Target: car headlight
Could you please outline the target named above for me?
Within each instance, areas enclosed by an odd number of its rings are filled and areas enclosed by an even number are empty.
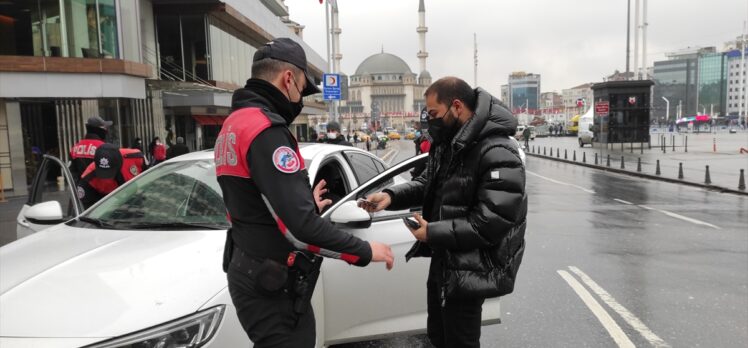
[[[84,347],[85,348],[183,348],[201,347],[211,339],[217,330],[225,311],[225,305],[219,305],[188,316],[165,323],[140,331]]]

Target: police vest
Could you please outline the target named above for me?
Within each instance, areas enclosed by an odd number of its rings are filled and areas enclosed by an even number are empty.
[[[274,121],[264,113],[262,109],[254,107],[248,107],[233,111],[225,121],[215,143],[214,156],[217,176],[232,176],[251,179],[251,171],[246,159],[253,141],[261,132],[273,126],[285,126],[285,122],[280,119]],[[289,173],[305,169],[305,164],[297,144],[294,144],[294,149],[283,147],[279,148],[273,155],[273,163],[283,163],[284,157],[291,161],[299,161],[299,163],[284,163],[289,169]],[[288,156],[289,151],[295,152],[296,156]]]
[[[98,139],[83,139],[71,147],[70,154],[71,160],[73,160],[81,158],[93,160],[96,150],[100,146],[105,142],[99,139]]]
[[[108,194],[121,185],[138,175],[143,171],[144,157],[142,153],[136,149],[120,149],[119,151],[123,158],[122,166],[118,175],[110,179],[103,179],[95,176],[95,163],[91,163],[81,177],[83,180],[87,180],[88,184],[101,194],[104,195]]]

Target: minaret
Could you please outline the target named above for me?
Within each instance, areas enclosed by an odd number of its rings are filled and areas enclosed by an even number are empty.
[[[425,40],[428,29],[425,24],[425,9],[424,0],[420,0],[418,12],[419,16],[419,26],[417,27],[417,31],[419,35],[419,43],[420,48],[417,56],[420,62],[420,72],[426,71],[426,58],[428,57],[428,53],[426,51],[426,44]]]
[[[332,13],[332,22],[333,44],[333,73],[340,73],[340,62],[342,59],[342,55],[340,52],[340,34],[342,33],[342,29],[339,26],[339,16],[337,2],[336,0],[332,2],[333,15]]]

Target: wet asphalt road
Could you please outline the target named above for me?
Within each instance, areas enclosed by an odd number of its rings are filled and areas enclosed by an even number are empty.
[[[530,204],[529,208],[526,252],[514,293],[505,297],[502,303],[503,324],[483,327],[481,343],[483,347],[597,347],[634,346],[743,347],[748,340],[748,197],[712,192],[686,186],[646,180],[528,156],[527,188]],[[411,337],[392,341],[353,345],[359,347],[422,346],[423,337]],[[392,163],[412,155],[404,143]]]

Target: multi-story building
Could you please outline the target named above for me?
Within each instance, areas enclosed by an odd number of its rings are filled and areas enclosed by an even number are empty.
[[[727,89],[725,103],[725,115],[736,116],[742,111],[741,116],[748,114],[746,96],[746,74],[748,74],[748,65],[744,65],[741,70],[741,63],[746,64],[742,60],[741,54],[739,50],[735,50],[725,53],[727,72],[726,76],[727,80],[726,87]],[[748,61],[748,49],[746,49],[745,54]]]
[[[508,98],[507,104],[514,113],[539,114],[541,87],[541,75],[523,72],[514,72],[508,76],[507,94]]]
[[[121,146],[130,146],[137,137],[147,144],[156,135],[171,142],[176,136],[183,136],[192,150],[212,147],[212,140],[229,111],[232,90],[243,85],[249,76],[252,57],[257,47],[277,37],[290,37],[298,40],[305,49],[312,73],[319,80],[326,64],[324,59],[301,40],[297,34],[303,27],[282,20],[289,13],[282,0],[245,1],[241,0],[58,0],[0,1],[0,176],[9,195],[24,195],[43,154],[53,154],[67,161],[69,148],[85,134],[84,122],[88,117],[96,115],[113,122],[108,141]],[[305,135],[305,116],[290,128],[298,135]],[[324,112],[320,109],[306,107],[304,113]],[[305,105],[313,105],[316,98],[307,98]]]
[[[706,109],[711,111],[711,104],[715,104],[714,94],[718,94],[720,89],[719,84],[713,81],[719,80],[719,75],[722,70],[719,55],[714,46],[705,48],[690,48],[667,54],[668,60],[654,62],[653,79],[655,83],[652,105],[653,118],[663,119],[668,114],[671,122],[677,117],[693,115]],[[704,90],[706,100],[710,101],[710,106],[706,107],[699,97],[699,90]],[[703,77],[698,70],[701,65],[705,70]],[[668,101],[671,108],[667,110]],[[700,77],[705,81],[700,83]],[[663,98],[668,99],[667,103]],[[717,87],[707,87],[713,85]]]
[[[586,84],[579,85],[572,88],[562,90],[562,96],[564,113],[568,119],[569,119],[575,115],[583,114],[593,104],[594,94],[591,88],[594,83],[584,83]]]
[[[726,109],[725,100],[727,99],[728,81],[726,77],[728,74],[728,65],[727,54],[720,52],[706,53],[699,56],[698,61],[697,98],[698,103],[697,108],[697,113],[706,114],[716,116],[722,116],[726,114]]]

